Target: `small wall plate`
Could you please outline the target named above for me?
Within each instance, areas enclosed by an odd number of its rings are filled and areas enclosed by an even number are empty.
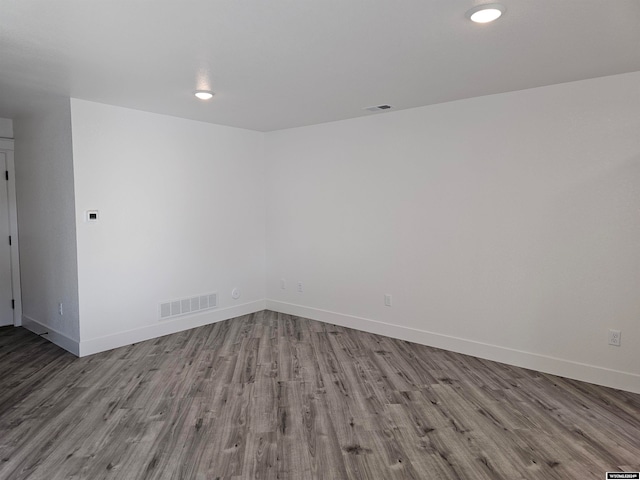
[[[90,210],[86,211],[86,221],[89,222],[98,222],[99,220],[99,211],[97,210]]]

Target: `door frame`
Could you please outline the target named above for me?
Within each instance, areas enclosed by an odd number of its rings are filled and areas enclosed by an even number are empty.
[[[21,284],[20,280],[19,249],[16,192],[14,153],[14,140],[0,138],[0,150],[6,154],[6,166],[8,173],[8,179],[7,183],[9,216],[11,241],[11,265],[12,291],[14,302],[14,308],[13,312],[14,326],[22,326],[22,320]]]

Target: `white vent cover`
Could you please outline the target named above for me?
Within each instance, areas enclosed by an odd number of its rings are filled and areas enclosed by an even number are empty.
[[[189,314],[193,314],[212,309],[217,307],[217,293],[211,293],[187,298],[160,303],[159,313],[160,319],[166,319]]]
[[[364,110],[375,112],[389,110],[393,108],[392,106],[387,104],[382,104],[384,105],[379,105],[375,106],[365,107]]]

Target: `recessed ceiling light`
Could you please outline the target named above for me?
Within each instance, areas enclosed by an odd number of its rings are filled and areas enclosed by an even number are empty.
[[[500,4],[494,3],[492,4],[486,4],[477,6],[469,10],[466,15],[469,19],[476,23],[488,23],[493,21],[499,18],[505,11],[505,7]]]
[[[213,93],[209,91],[200,90],[195,92],[195,96],[200,99],[203,100],[207,100],[212,98],[213,97]]]

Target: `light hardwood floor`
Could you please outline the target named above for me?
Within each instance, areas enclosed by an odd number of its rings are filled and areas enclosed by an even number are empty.
[[[79,359],[22,328],[0,328],[0,479],[317,479],[604,479],[606,471],[640,470],[640,396],[353,330],[271,312],[262,312]]]

